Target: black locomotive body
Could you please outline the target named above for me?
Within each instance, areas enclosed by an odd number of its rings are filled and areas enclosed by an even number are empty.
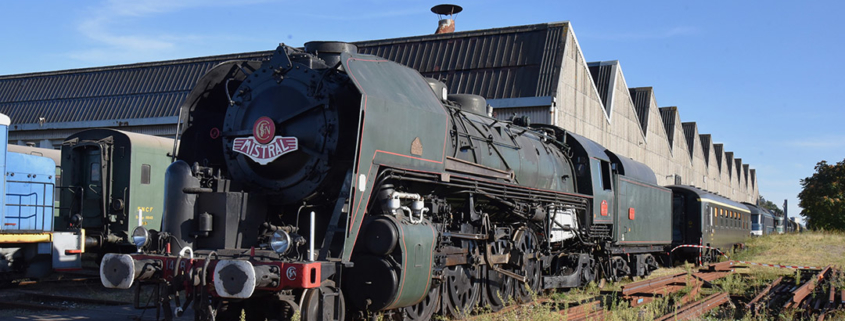
[[[412,320],[426,320],[439,312],[460,317],[478,304],[497,311],[511,298],[524,301],[543,289],[581,286],[595,279],[646,275],[657,267],[666,246],[671,243],[671,191],[656,185],[653,172],[642,164],[617,155],[587,139],[553,126],[529,126],[526,120],[500,121],[486,116],[487,103],[480,96],[447,94],[444,84],[421,77],[418,72],[379,57],[354,53],[354,46],[342,43],[312,42],[302,50],[280,45],[271,59],[263,62],[233,61],[219,65],[202,78],[182,107],[183,127],[177,161],[167,169],[162,230],[135,229],[133,237],[140,253],[107,255],[101,266],[101,279],[106,287],[129,288],[133,283],[156,284],[165,298],[183,290],[188,298],[177,310],[193,307],[199,320],[237,316],[243,308],[249,319],[288,319],[299,311],[303,320],[360,318],[375,312]],[[170,308],[169,300],[161,300],[160,307]]]

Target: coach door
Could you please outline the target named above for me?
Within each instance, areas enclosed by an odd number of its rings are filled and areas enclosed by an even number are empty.
[[[673,190],[672,214],[673,218],[673,242],[677,244],[697,244],[700,242],[702,222],[701,223],[700,209],[697,208],[698,203],[692,195],[679,190]]]
[[[83,141],[73,147],[71,159],[75,170],[69,184],[69,189],[73,198],[71,202],[71,215],[79,214],[82,218],[81,227],[98,229],[106,225],[108,200],[110,196],[111,168],[110,156],[112,148],[112,139],[109,137],[99,141]]]

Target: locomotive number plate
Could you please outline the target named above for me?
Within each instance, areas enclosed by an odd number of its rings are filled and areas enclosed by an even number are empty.
[[[295,137],[276,136],[266,144],[261,143],[253,137],[247,137],[235,138],[233,142],[233,149],[234,151],[245,155],[261,165],[265,165],[275,160],[282,155],[298,150],[298,139]]]

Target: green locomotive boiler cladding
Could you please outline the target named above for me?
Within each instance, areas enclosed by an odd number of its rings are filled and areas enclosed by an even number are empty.
[[[69,229],[82,227],[87,231],[88,244],[106,250],[132,245],[127,234],[140,224],[156,230],[160,225],[163,196],[161,189],[164,183],[164,171],[171,162],[169,154],[173,148],[172,139],[108,129],[91,129],[69,136],[62,145],[63,185],[61,189],[61,201],[57,219],[57,228]]]

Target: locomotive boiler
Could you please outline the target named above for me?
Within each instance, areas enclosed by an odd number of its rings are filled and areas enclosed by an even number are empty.
[[[109,288],[155,285],[166,318],[192,307],[198,320],[229,319],[245,313],[248,319],[288,319],[299,313],[303,320],[365,318],[375,313],[408,320],[428,320],[437,312],[461,318],[479,304],[497,311],[511,298],[524,302],[543,289],[580,286],[599,277],[644,276],[657,267],[657,256],[671,240],[671,191],[655,185],[654,174],[646,166],[613,153],[594,142],[553,126],[530,126],[528,119],[498,120],[487,116],[487,103],[481,96],[449,94],[443,82],[424,78],[416,71],[379,57],[355,53],[354,45],[335,42],[310,42],[302,49],[280,45],[268,61],[232,61],[218,65],[201,78],[182,106],[180,140],[176,162],[167,168],[161,230],[138,227],[131,235],[140,253],[106,255],[101,266],[101,281]],[[181,291],[188,300],[171,302]]]

